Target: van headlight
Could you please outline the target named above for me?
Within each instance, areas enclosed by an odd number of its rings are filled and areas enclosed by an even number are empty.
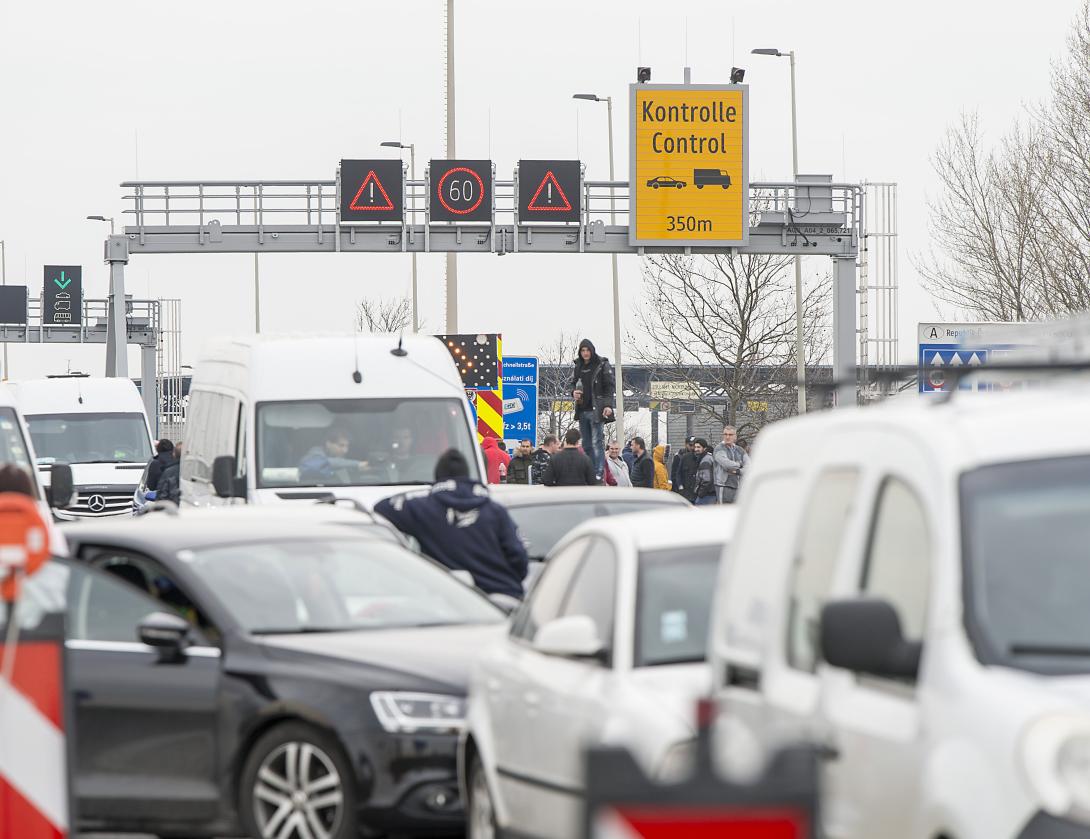
[[[466,703],[465,697],[437,694],[377,691],[370,694],[370,701],[378,719],[385,730],[392,733],[452,733],[460,731],[465,725]]]
[[[1037,720],[1028,727],[1022,739],[1022,763],[1030,787],[1037,795],[1043,808],[1052,815],[1060,817],[1074,817],[1083,822],[1090,822],[1090,715],[1077,712],[1051,714]]]

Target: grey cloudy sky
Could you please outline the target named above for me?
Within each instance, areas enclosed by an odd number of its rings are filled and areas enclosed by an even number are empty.
[[[87,297],[106,296],[108,275],[101,261],[103,225],[83,220],[87,214],[121,215],[121,180],[331,178],[339,158],[380,156],[379,141],[400,137],[416,143],[418,162],[442,156],[443,0],[288,3],[281,0],[168,3],[0,0],[0,239],[6,240],[8,283],[27,282],[37,295],[44,263],[82,263]],[[678,82],[687,62],[697,83],[726,82],[732,64],[745,67],[751,88],[751,179],[785,180],[790,174],[788,62],[748,55],[757,46],[797,50],[801,170],[854,180],[895,181],[900,184],[901,356],[912,357],[916,322],[938,316],[918,284],[909,256],[927,248],[925,199],[937,189],[927,160],[942,134],[964,109],[978,109],[992,137],[1047,92],[1050,62],[1059,58],[1079,0],[951,0],[806,2],[802,0],[630,2],[458,0],[456,21],[457,151],[461,157],[491,157],[506,178],[519,158],[581,157],[591,179],[607,177],[605,107],[571,101],[572,92],[591,91],[615,97],[619,178],[627,171],[627,86],[638,63],[653,66],[654,82]],[[461,256],[461,332],[502,331],[507,353],[533,353],[561,330],[593,336],[606,353],[612,348],[608,256]],[[408,255],[273,255],[262,259],[263,330],[349,330],[355,300],[409,291]],[[249,255],[177,256],[135,256],[128,268],[128,290],[137,296],[181,297],[185,361],[193,362],[205,338],[252,330],[252,259]],[[12,375],[22,378],[77,367],[102,372],[102,348],[12,346]],[[422,314],[430,328],[442,332],[442,254],[420,256]],[[635,256],[621,258],[623,308],[629,312],[640,294],[640,262]]]

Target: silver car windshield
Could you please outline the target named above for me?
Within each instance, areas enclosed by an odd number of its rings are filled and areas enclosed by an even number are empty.
[[[475,441],[471,440],[462,402],[455,398],[427,398],[423,399],[379,399],[319,400],[261,403],[256,407],[258,488],[400,485],[433,483],[436,460],[446,449],[457,449],[467,458],[471,476],[479,479]]]
[[[503,615],[479,594],[459,582],[445,570],[399,546],[374,539],[372,540],[284,541],[237,544],[187,552],[186,561],[244,629],[257,634],[280,634],[438,625],[493,623],[503,621]]]

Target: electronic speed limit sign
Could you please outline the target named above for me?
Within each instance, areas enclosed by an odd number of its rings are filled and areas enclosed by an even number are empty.
[[[431,220],[454,222],[491,222],[493,213],[493,166],[491,160],[431,160],[429,167],[429,214]]]

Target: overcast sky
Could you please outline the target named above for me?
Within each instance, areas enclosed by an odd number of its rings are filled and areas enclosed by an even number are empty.
[[[122,215],[121,180],[332,178],[339,158],[382,156],[379,141],[398,138],[417,144],[417,162],[443,156],[443,0],[312,2],[54,2],[0,1],[0,239],[7,241],[7,280],[41,291],[43,263],[82,263],[87,297],[105,297],[108,271],[101,261],[104,225],[84,220],[87,214]],[[697,83],[726,82],[732,65],[745,67],[751,90],[751,180],[784,180],[791,174],[787,61],[749,55],[753,47],[772,46],[798,53],[800,169],[856,181],[894,181],[899,184],[902,359],[914,358],[915,323],[939,316],[918,282],[910,256],[927,248],[926,198],[937,190],[928,158],[944,131],[965,110],[977,109],[993,137],[1025,108],[1046,96],[1051,62],[1060,58],[1079,0],[1047,0],[1030,5],[1012,0],[950,0],[805,2],[801,0],[542,1],[458,0],[456,14],[457,152],[460,157],[492,158],[505,179],[519,158],[580,157],[592,180],[608,176],[605,107],[571,100],[574,91],[614,96],[618,178],[627,172],[627,88],[638,64],[651,65],[656,82],[680,82],[687,62]],[[503,332],[506,354],[534,353],[562,330],[591,336],[607,354],[613,348],[608,256],[479,256],[459,257],[461,332]],[[262,259],[262,331],[347,330],[358,299],[409,292],[408,255],[269,255]],[[134,256],[126,272],[130,294],[181,298],[185,362],[193,362],[207,337],[253,331],[252,256]],[[74,367],[102,373],[103,349],[71,346],[10,348],[12,375],[18,379]],[[443,331],[443,254],[420,256],[422,315],[432,331]],[[629,312],[640,295],[640,259],[621,257],[623,310]]]

